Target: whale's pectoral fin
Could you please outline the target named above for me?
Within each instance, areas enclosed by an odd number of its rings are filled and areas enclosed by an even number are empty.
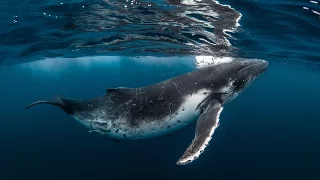
[[[196,127],[195,136],[192,142],[184,153],[182,157],[177,161],[177,165],[184,165],[190,163],[194,160],[198,158],[208,144],[211,139],[211,137],[217,127],[218,127],[219,119],[220,114],[223,108],[219,102],[213,102],[208,105],[204,111],[200,116],[197,121]]]

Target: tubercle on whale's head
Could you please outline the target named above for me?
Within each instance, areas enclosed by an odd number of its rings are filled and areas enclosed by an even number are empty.
[[[247,60],[233,60],[235,61],[220,64],[211,68],[209,68],[210,74],[205,78],[205,82],[212,87],[212,94],[220,96],[220,102],[228,101],[233,98],[247,87],[258,77],[266,71],[268,66],[268,62],[263,60],[251,60],[245,59]]]
[[[238,92],[242,91],[246,88],[258,77],[262,74],[266,72],[268,67],[268,62],[264,60],[259,60],[253,59],[255,60],[245,60],[240,62],[240,67],[241,67],[237,74],[238,80],[236,91]]]

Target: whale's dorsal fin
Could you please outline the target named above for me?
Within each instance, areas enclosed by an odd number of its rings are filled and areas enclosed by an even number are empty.
[[[118,87],[116,88],[106,88],[106,92],[109,93],[119,91],[124,91],[129,90],[132,88],[122,87]]]
[[[201,114],[197,121],[195,136],[192,142],[184,153],[182,157],[177,161],[177,165],[184,165],[190,163],[194,160],[197,159],[204,150],[207,145],[208,145],[212,135],[219,124],[219,118],[220,114],[223,109],[222,105],[217,101],[212,101]]]

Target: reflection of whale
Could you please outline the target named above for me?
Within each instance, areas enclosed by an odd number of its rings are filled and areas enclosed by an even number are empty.
[[[197,119],[197,123],[195,137],[191,144],[183,155],[176,164],[186,164],[196,159],[208,144],[214,131],[218,127],[219,117],[224,105],[235,97],[247,87],[252,81],[266,70],[268,65],[267,61],[257,60],[245,60],[243,61],[234,61],[200,69],[162,82],[144,87],[136,88],[125,88],[107,89],[107,93],[102,96],[87,100],[74,100],[62,98],[56,98],[51,101],[38,101],[26,107],[27,108],[39,104],[49,104],[57,106],[61,108],[80,122],[92,130],[108,136],[110,138],[115,140],[134,139],[148,139],[169,134],[185,128]]]
[[[8,62],[15,58],[15,62],[24,62],[57,57],[65,58],[95,56],[162,56],[173,55],[178,56],[197,55],[230,56],[231,46],[227,39],[228,35],[222,31],[232,31],[237,28],[237,24],[240,14],[230,7],[222,5],[212,0],[208,0],[196,1],[196,3],[187,5],[179,1],[168,0],[170,1],[146,1],[142,0],[136,1],[103,0],[104,1],[69,1],[62,4],[59,3],[45,2],[40,5],[34,3],[30,10],[22,15],[26,19],[35,19],[34,24],[23,24],[23,26],[14,26],[0,35],[5,47],[5,51],[0,50],[0,62]],[[36,27],[37,24],[45,24],[45,28]],[[24,38],[12,38],[18,35]],[[44,13],[38,13],[35,15],[39,10]]]
[[[88,6],[83,12],[79,13],[75,12],[68,18],[69,20],[65,27],[82,32],[94,32],[95,35],[100,35],[95,38],[86,39],[78,43],[73,43],[78,49],[88,49],[96,50],[100,53],[112,53],[112,55],[154,55],[159,53],[161,55],[212,55],[219,56],[228,54],[224,51],[230,50],[230,44],[224,31],[232,31],[237,28],[238,20],[241,15],[229,6],[225,6],[211,0],[206,0],[189,4],[184,3],[185,1],[169,0],[164,3],[153,3],[141,1],[124,1],[104,0],[100,3],[96,3]]]

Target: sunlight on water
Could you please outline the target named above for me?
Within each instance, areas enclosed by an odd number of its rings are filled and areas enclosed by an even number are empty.
[[[92,68],[94,66],[100,66],[111,65],[115,66],[116,64],[120,62],[120,57],[84,57],[80,58],[50,58],[33,62],[25,63],[18,65],[25,69],[29,69],[36,73],[36,72],[41,73],[39,72],[57,75],[69,70],[71,70],[74,68],[80,68],[84,70],[88,70]]]
[[[198,59],[190,56],[182,57],[147,57],[135,57],[129,58],[131,57],[113,56],[98,56],[96,57],[91,57],[69,58],[49,58],[42,60],[20,64],[18,66],[26,70],[32,71],[34,75],[41,75],[46,74],[46,76],[59,76],[65,73],[75,71],[73,70],[78,69],[81,71],[90,71],[93,69],[101,68],[100,69],[113,67],[114,68],[119,68],[127,63],[132,63],[147,67],[150,65],[160,65],[166,67],[181,65],[194,66]]]
[[[100,67],[100,68],[110,66],[114,67],[117,66],[121,66],[121,62],[130,61],[134,63],[143,65],[154,64],[169,66],[180,64],[194,64],[198,68],[225,63],[232,61],[235,58],[229,57],[200,56],[173,57],[132,57],[132,58],[117,56],[98,56],[96,57],[92,57],[70,58],[49,58],[42,60],[20,64],[19,66],[25,69],[29,69],[35,73],[47,73],[48,75],[52,74],[57,75],[72,69],[76,68],[80,68],[83,70],[89,70],[93,68]]]
[[[231,62],[234,58],[230,57],[222,57],[206,56],[196,56],[195,58],[195,62],[198,68],[205,67],[211,65],[215,65],[223,63]]]

